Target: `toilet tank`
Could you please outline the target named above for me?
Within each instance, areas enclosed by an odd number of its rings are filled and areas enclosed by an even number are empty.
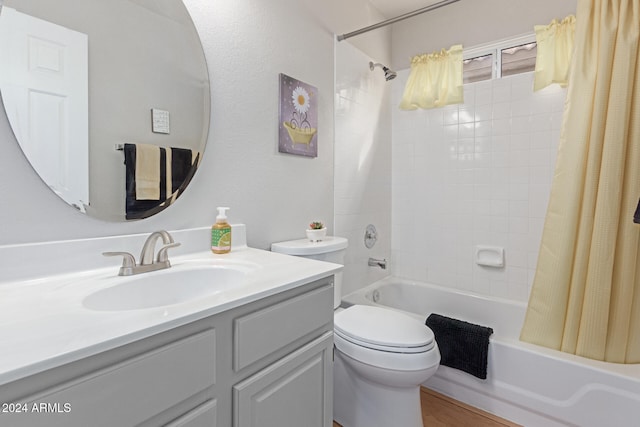
[[[273,243],[270,251],[284,254],[297,256],[344,265],[344,260],[348,243],[347,238],[332,236],[327,236],[322,241],[312,242],[307,239],[302,239]],[[342,293],[342,280],[343,272],[335,273],[334,288],[334,309],[340,305]]]

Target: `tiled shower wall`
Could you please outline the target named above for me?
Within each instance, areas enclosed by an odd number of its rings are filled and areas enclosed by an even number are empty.
[[[343,294],[347,294],[390,274],[390,270],[384,270],[366,265],[369,257],[389,259],[391,252],[391,122],[390,102],[391,84],[385,81],[383,72],[378,68],[372,72],[368,64],[372,59],[349,43],[337,43],[336,48],[335,145],[334,183],[335,234],[349,239],[349,247],[346,255],[343,282]],[[378,241],[373,248],[367,249],[364,244],[365,227],[369,224],[374,224],[378,232]]]
[[[529,73],[465,85],[464,104],[429,110],[403,111],[397,109],[409,71],[404,69],[394,82],[392,93],[393,150],[392,155],[392,269],[394,276],[467,290],[479,294],[526,301],[533,281],[556,157],[566,90],[555,85],[533,93],[533,73]],[[478,266],[475,262],[475,245],[499,246],[505,248],[505,267],[499,268]]]

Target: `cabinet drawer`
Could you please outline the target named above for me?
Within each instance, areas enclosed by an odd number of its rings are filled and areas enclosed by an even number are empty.
[[[333,316],[333,284],[328,285],[258,311],[238,318],[234,320],[234,370],[238,371],[266,356],[301,338],[331,321]]]
[[[199,392],[215,384],[215,330],[210,329],[175,342],[55,387],[25,400],[31,409],[34,404],[45,412],[36,412],[32,410],[25,414],[13,414],[8,417],[0,415],[0,425],[9,425],[17,427],[92,426],[118,427],[134,426]]]

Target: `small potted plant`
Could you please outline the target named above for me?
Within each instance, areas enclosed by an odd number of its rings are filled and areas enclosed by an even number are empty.
[[[312,242],[322,241],[326,235],[326,228],[321,221],[314,221],[309,224],[309,229],[306,230],[306,234],[308,239]]]

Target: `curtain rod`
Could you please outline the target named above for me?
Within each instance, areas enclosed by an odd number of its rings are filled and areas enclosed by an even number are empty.
[[[361,29],[348,33],[340,35],[337,35],[337,40],[342,41],[348,38],[355,36],[380,28],[400,21],[423,13],[431,11],[450,4],[460,0],[444,0],[425,7],[387,20],[386,20],[370,26],[365,27]]]

